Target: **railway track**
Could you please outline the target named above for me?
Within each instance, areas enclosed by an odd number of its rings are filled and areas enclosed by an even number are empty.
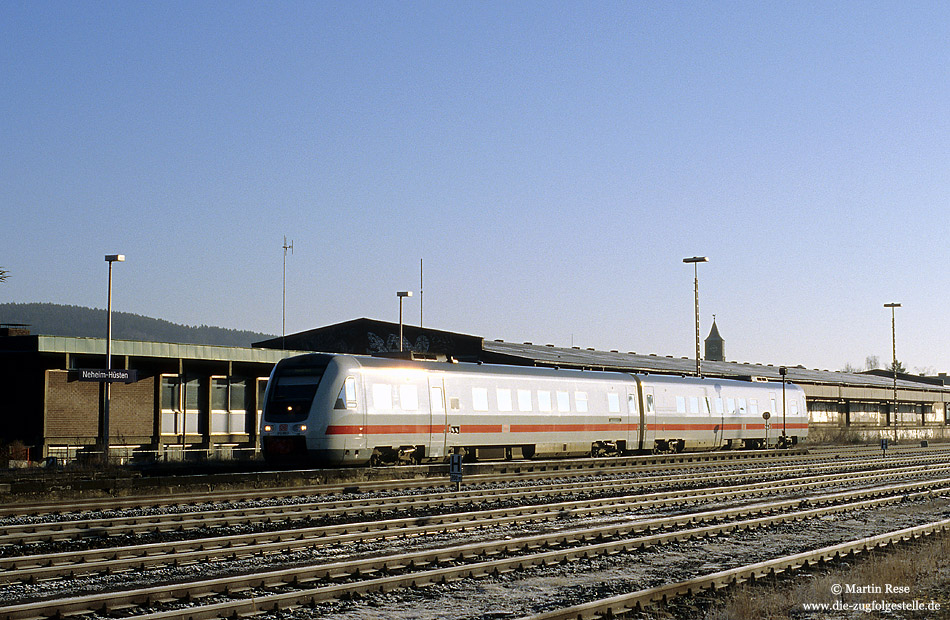
[[[182,540],[190,530],[180,522],[156,526],[170,539],[143,544],[136,528],[146,525],[137,517],[115,527],[99,521],[83,535],[68,531],[79,519],[59,523],[59,540],[131,537],[126,545],[57,553],[22,554],[31,533],[17,532],[5,542],[8,557],[0,558],[0,580],[8,590],[31,584],[27,591],[40,600],[0,607],[0,618],[45,618],[110,610],[149,617],[217,617],[257,613],[264,609],[287,609],[416,585],[454,582],[478,576],[501,576],[599,556],[623,556],[651,547],[804,520],[847,511],[870,511],[899,503],[942,498],[950,488],[950,467],[937,459],[915,455],[882,463],[838,458],[838,470],[832,462],[765,464],[735,472],[675,473],[622,481],[612,474],[599,481],[568,481],[509,489],[473,489],[471,495],[444,493],[437,498],[439,510],[432,513],[433,497],[399,496],[387,508],[387,497],[363,497],[333,505],[303,501],[295,513],[214,515],[215,509],[200,508],[206,517],[224,519],[216,526],[196,525],[194,530],[263,524],[275,525],[275,531],[228,533]],[[97,588],[104,575],[121,575],[129,584],[112,583],[110,595],[79,594],[75,582]],[[299,517],[320,512],[320,526],[286,527]],[[572,485],[573,492],[592,496],[582,499],[560,499]],[[500,508],[471,510],[472,505],[511,504]],[[302,562],[302,566],[280,567],[278,560]],[[167,579],[192,581],[191,585],[159,583]],[[171,575],[160,576],[155,569],[172,568]],[[224,575],[207,577],[208,567]],[[696,488],[672,488],[691,482]],[[764,480],[736,484],[759,476]],[[776,494],[783,499],[761,501]],[[387,544],[399,549],[387,554]]]
[[[186,616],[194,619],[225,617],[315,604],[335,599],[477,577],[493,576],[597,556],[630,553],[649,547],[794,521],[811,519],[833,513],[873,508],[886,503],[904,502],[916,495],[932,498],[932,486],[950,488],[950,478],[930,483],[912,483],[818,496],[807,502],[788,500],[624,523],[564,530],[508,539],[463,544],[414,552],[235,575],[199,581],[72,597],[54,601],[48,600],[0,608],[0,617],[9,619],[54,618],[116,610],[152,618],[178,617],[187,605]]]
[[[741,583],[775,576],[800,569],[859,556],[881,548],[928,536],[943,534],[950,531],[950,518],[908,528],[904,528],[871,537],[866,537],[799,553],[745,565],[730,569],[697,576],[687,580],[664,585],[525,617],[519,620],[577,620],[607,618],[622,619],[642,611],[645,607],[680,596],[693,596],[704,592],[720,590]]]
[[[52,494],[70,498],[68,502],[58,499],[50,501],[29,501],[20,496],[0,493],[0,518],[29,514],[38,516],[73,512],[174,507],[214,503],[253,501],[278,497],[284,498],[429,489],[443,487],[448,473],[448,465],[428,465],[384,468],[371,470],[317,470],[188,476],[169,478],[126,480],[114,487],[100,479],[91,480],[100,484],[91,492],[84,492],[82,483],[64,472],[65,480],[60,483],[60,476],[45,475],[39,480],[46,496]],[[687,470],[755,468],[765,465],[788,464],[790,459],[800,465],[828,463],[844,458],[867,462],[881,453],[862,446],[815,450],[815,455],[805,451],[759,451],[711,452],[593,459],[466,463],[466,485],[521,481],[527,483],[559,477],[608,476]],[[937,458],[950,454],[950,443],[931,446],[922,456],[919,449],[902,446],[888,451],[888,462],[919,458]],[[133,481],[142,486],[130,486]]]
[[[174,512],[127,515],[122,513],[99,517],[72,513],[50,521],[35,517],[20,523],[7,521],[0,537],[0,549],[18,545],[79,539],[105,539],[126,536],[202,530],[242,526],[279,527],[302,522],[328,522],[336,519],[370,515],[403,514],[431,515],[435,509],[446,511],[459,506],[535,502],[551,497],[582,493],[600,497],[661,488],[679,489],[728,484],[741,480],[769,481],[809,473],[808,480],[800,480],[798,484],[840,483],[840,472],[868,469],[867,461],[855,460],[823,464],[767,465],[735,471],[717,471],[701,473],[681,473],[578,481],[569,479],[543,484],[497,488],[504,480],[496,476],[484,477],[481,483],[488,488],[468,488],[462,493],[433,487],[424,494],[380,496],[372,495],[338,500],[310,499],[295,494],[297,500],[289,504],[270,504],[235,507],[219,504],[179,504]],[[917,471],[921,473],[942,471],[946,466],[931,457],[915,457],[875,464],[881,473],[876,476],[910,475]],[[43,515],[42,507],[26,506],[35,515]],[[872,471],[864,474],[865,478],[874,478]],[[130,501],[130,507],[141,508],[136,502]]]
[[[312,549],[357,544],[396,537],[425,536],[443,533],[449,528],[460,531],[563,520],[568,516],[574,519],[593,516],[661,510],[688,504],[744,501],[770,495],[783,495],[845,484],[869,484],[922,473],[950,475],[950,466],[938,469],[894,471],[883,473],[853,475],[845,479],[830,474],[789,480],[781,483],[767,482],[684,492],[674,491],[588,500],[579,500],[420,517],[354,522],[249,534],[220,535],[192,540],[160,542],[77,551],[6,557],[0,558],[0,583],[31,583],[54,578],[67,578],[100,573],[110,573],[200,562],[209,562],[290,552],[303,548]],[[913,483],[921,488],[942,489],[950,480],[946,478]]]

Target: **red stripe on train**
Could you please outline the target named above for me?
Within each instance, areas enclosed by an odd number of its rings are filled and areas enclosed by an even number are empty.
[[[339,435],[424,434],[441,433],[447,430],[440,425],[422,425],[375,425],[364,427],[353,425],[330,425],[326,431],[326,435]],[[634,431],[638,430],[639,424],[511,424],[509,431],[513,433],[597,432]],[[647,431],[713,431],[764,430],[764,424],[714,424],[706,423],[686,424],[659,423],[647,425]],[[481,433],[504,433],[503,424],[491,425],[461,425],[458,430],[460,434]],[[809,425],[802,423],[785,424],[786,429],[806,430]],[[782,429],[782,424],[772,424],[771,429]]]

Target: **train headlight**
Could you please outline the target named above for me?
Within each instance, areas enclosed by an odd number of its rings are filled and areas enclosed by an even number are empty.
[[[307,430],[307,425],[303,424],[302,425],[298,425],[297,430],[300,432],[306,432]]]
[[[264,432],[271,432],[273,429],[274,428],[270,425],[265,425],[263,428]]]

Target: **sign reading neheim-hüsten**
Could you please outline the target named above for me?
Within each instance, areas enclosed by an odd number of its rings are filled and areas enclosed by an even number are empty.
[[[130,369],[76,369],[72,371],[75,375],[75,378],[80,381],[99,382],[120,382],[129,383],[137,381],[137,371]]]

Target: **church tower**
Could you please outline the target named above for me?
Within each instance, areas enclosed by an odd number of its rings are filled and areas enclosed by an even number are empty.
[[[708,361],[725,361],[724,346],[724,341],[718,330],[714,314],[713,323],[709,335],[705,340],[705,354],[704,359]]]

